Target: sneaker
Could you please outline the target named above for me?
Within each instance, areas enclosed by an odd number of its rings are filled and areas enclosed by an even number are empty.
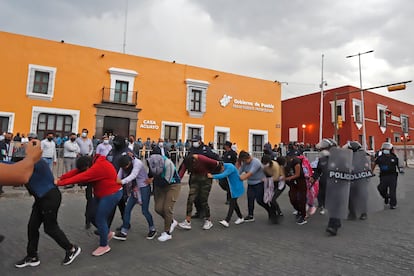
[[[146,238],[149,240],[151,240],[155,237],[157,233],[156,230],[150,230],[148,233]]]
[[[168,240],[172,239],[172,235],[165,232],[164,232],[158,237],[158,241],[163,242],[164,242]]]
[[[127,239],[127,234],[124,233],[120,231],[117,231],[113,237],[114,239],[124,241]]]
[[[251,215],[249,215],[244,218],[244,222],[254,222],[255,220],[253,216]]]
[[[396,209],[398,207],[396,205],[392,205],[391,204],[390,209]]]
[[[307,223],[307,221],[304,217],[300,217],[297,221],[296,223],[299,225],[303,225]]]
[[[71,250],[67,251],[66,254],[66,255],[63,261],[63,265],[67,265],[71,264],[74,260],[81,252],[81,248],[79,246],[73,245],[73,251]]]
[[[321,215],[325,215],[326,212],[324,208],[322,207],[321,207],[319,212]]]
[[[363,213],[361,214],[359,219],[362,220],[366,220],[367,218],[367,214],[365,213]]]
[[[178,224],[178,223],[174,218],[172,224],[171,222],[169,233],[172,234],[175,228]]]
[[[0,243],[3,241],[5,237],[2,235],[0,235]]]
[[[202,228],[205,230],[208,230],[212,228],[213,226],[212,222],[209,220],[205,220],[204,224]]]
[[[20,268],[27,267],[25,266],[30,266],[34,267],[39,265],[40,263],[40,261],[38,257],[32,257],[26,256],[25,258],[20,261],[16,263],[15,262],[15,267]]]
[[[218,222],[223,226],[227,228],[229,227],[229,223],[225,220],[222,220]]]
[[[92,253],[93,256],[101,256],[110,251],[111,249],[108,245],[106,246],[100,246],[94,251]]]
[[[310,207],[309,207],[308,211],[309,215],[314,215],[316,211],[316,207],[312,206]]]
[[[238,225],[244,222],[245,220],[243,218],[239,218],[234,222],[237,226]]]
[[[291,213],[294,215],[298,215],[298,211],[296,210]]]
[[[107,238],[108,242],[112,239],[115,234],[116,233],[112,231],[111,230],[108,234]]]
[[[190,230],[191,228],[191,222],[189,222],[186,220],[182,221],[184,222],[178,223],[178,226],[183,229]]]

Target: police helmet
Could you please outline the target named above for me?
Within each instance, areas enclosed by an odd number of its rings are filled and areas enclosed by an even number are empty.
[[[391,150],[393,147],[393,145],[392,144],[388,142],[384,142],[381,147],[381,149]]]
[[[336,147],[337,145],[336,141],[330,138],[323,138],[316,146],[316,148],[320,150],[326,149],[330,149],[332,147]]]
[[[362,145],[357,141],[348,141],[344,147],[350,149],[354,151],[354,152],[357,151],[362,148]]]

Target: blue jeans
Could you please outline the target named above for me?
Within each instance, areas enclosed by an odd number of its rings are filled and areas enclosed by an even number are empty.
[[[155,228],[152,215],[149,211],[150,198],[151,194],[151,189],[150,185],[143,187],[140,188],[140,191],[142,200],[142,204],[141,209],[142,209],[142,213],[146,219],[149,226],[149,230],[155,230]],[[123,223],[121,231],[124,233],[127,233],[130,226],[131,214],[132,210],[136,204],[137,203],[137,199],[133,196],[132,195],[128,198],[126,207],[124,212],[124,216]]]
[[[100,240],[99,245],[102,246],[107,246],[108,242],[108,235],[109,231],[108,222],[108,218],[114,209],[121,198],[124,191],[120,190],[113,194],[104,197],[99,199],[95,198],[92,200],[96,201],[97,208],[95,216],[93,223],[97,228],[100,236]]]
[[[46,162],[51,170],[52,172],[53,170],[53,158],[47,158],[43,157],[42,159]]]

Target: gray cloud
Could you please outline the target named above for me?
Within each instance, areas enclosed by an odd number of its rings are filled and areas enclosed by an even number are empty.
[[[175,60],[182,63],[272,80],[286,81],[290,84],[283,87],[283,99],[318,91],[321,78],[321,55],[324,54],[324,75],[329,84],[328,88],[351,84],[359,87],[358,58],[346,59],[347,55],[374,49],[374,53],[361,56],[364,88],[388,83],[413,79],[414,67],[414,56],[412,52],[414,44],[413,27],[414,2],[407,0],[356,0],[340,1],[318,0],[262,0],[258,1],[242,0],[144,0],[136,1],[128,0],[128,11],[126,51],[131,54],[164,60]],[[55,40],[63,39],[70,43],[122,52],[126,0],[120,1],[101,0],[97,1],[61,0],[52,1],[40,0],[35,1],[27,0],[14,1],[0,0],[0,30]],[[414,104],[414,91],[412,83],[407,90],[387,95]],[[381,90],[374,92],[385,93]]]

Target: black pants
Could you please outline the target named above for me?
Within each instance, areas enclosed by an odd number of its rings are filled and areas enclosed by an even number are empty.
[[[326,187],[326,182],[324,181],[319,181],[319,190],[317,198],[318,200],[318,207],[323,208],[325,207],[325,203]]]
[[[28,234],[27,255],[30,257],[36,257],[37,255],[39,239],[39,228],[43,222],[45,233],[54,239],[58,245],[66,251],[72,249],[73,245],[69,241],[64,233],[60,228],[57,221],[57,216],[61,201],[61,194],[58,188],[54,188],[41,198],[36,198],[32,208],[32,210],[28,225]]]
[[[242,215],[239,207],[237,202],[237,198],[231,198],[230,200],[228,212],[225,220],[228,222],[230,222],[232,216],[234,211],[235,211],[238,217],[241,218],[242,218]]]
[[[336,230],[341,227],[341,220],[338,218],[329,218],[328,224],[328,228],[329,227],[336,229]]]
[[[90,216],[91,210],[92,209],[93,209],[92,205],[93,193],[93,189],[91,184],[86,184],[85,195],[86,200],[85,217],[85,224],[87,225],[91,223],[91,218],[90,220],[91,214]]]
[[[282,213],[279,205],[277,201],[277,198],[281,195],[285,188],[285,187],[281,190],[277,189],[278,182],[274,182],[274,185],[275,189],[274,194],[271,201],[271,206],[275,211],[277,215],[281,215]]]
[[[230,193],[229,186],[227,178],[224,178],[219,180],[219,185],[225,192],[226,190],[226,200],[228,201],[232,200],[231,199]]]
[[[388,197],[389,197],[389,202],[390,206],[396,206],[397,204],[396,194],[397,184],[397,179],[398,175],[396,172],[395,174],[385,175],[380,176],[380,183],[377,187],[378,190],[380,194],[384,199]]]
[[[264,184],[265,183],[261,182],[260,183],[253,185],[248,185],[247,189],[248,209],[248,215],[253,217],[254,213],[254,202],[256,199],[256,202],[268,212],[269,219],[273,217],[277,214],[276,213],[275,209],[270,206],[269,205],[264,203],[263,199],[264,195]]]
[[[306,196],[307,188],[306,183],[304,179],[297,179],[296,184],[290,183],[289,198],[291,203],[295,210],[297,210],[300,215],[300,216],[305,217],[306,215]]]

